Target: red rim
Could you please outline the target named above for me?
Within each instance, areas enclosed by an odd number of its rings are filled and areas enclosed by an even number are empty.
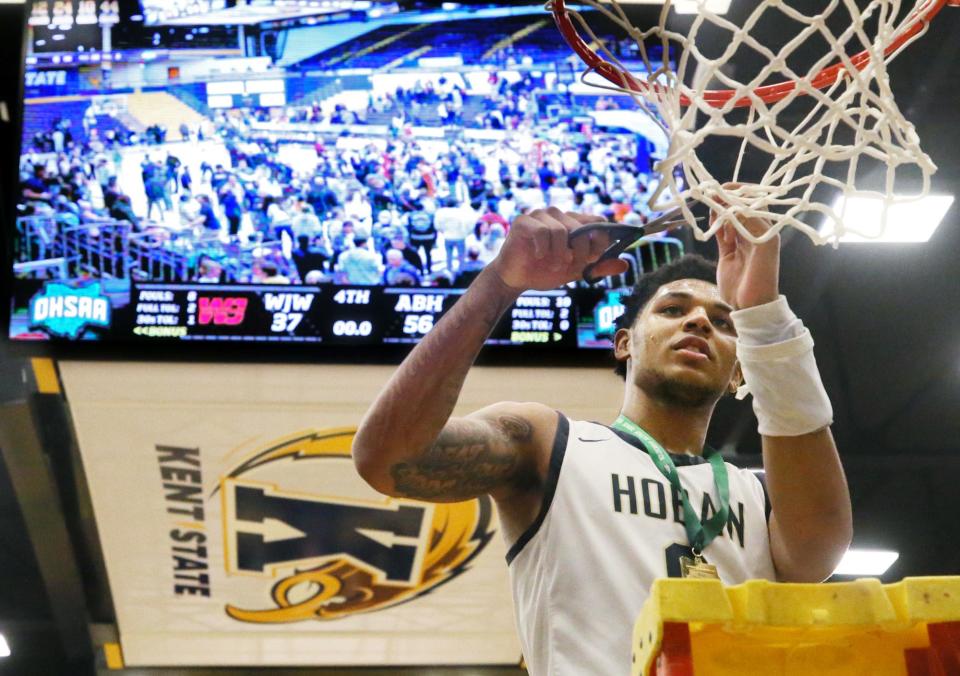
[[[632,77],[625,71],[607,61],[586,43],[580,35],[565,6],[565,0],[551,0],[552,12],[559,30],[568,44],[590,68],[615,85],[641,93],[647,91],[651,86]],[[897,51],[907,42],[923,31],[933,18],[945,5],[960,6],[960,0],[921,0],[906,21],[907,27],[901,30],[883,52],[886,57]],[[796,89],[798,83],[792,79],[779,83],[758,87],[753,93],[767,103],[778,101]],[[811,81],[813,88],[822,89],[834,83],[839,73],[847,67],[840,61],[819,72]],[[714,107],[719,107],[727,103],[735,94],[734,90],[705,90],[700,98]],[[866,50],[849,58],[852,64],[858,70],[865,68],[870,61],[870,55]],[[736,107],[752,106],[752,100],[746,96],[736,101]],[[687,96],[681,94],[680,105],[688,106],[691,102]]]

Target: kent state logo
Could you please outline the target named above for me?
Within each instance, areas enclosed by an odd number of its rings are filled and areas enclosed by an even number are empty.
[[[229,575],[276,580],[258,608],[227,604],[226,613],[238,621],[265,624],[337,619],[358,613],[382,610],[417,598],[462,574],[491,539],[492,504],[488,497],[454,504],[432,504],[380,496],[371,490],[356,473],[350,451],[355,429],[342,428],[303,433],[278,441],[258,451],[221,479],[218,490],[222,505],[225,567]],[[255,605],[245,593],[245,606]]]
[[[109,298],[103,295],[100,283],[92,283],[81,286],[73,286],[60,282],[49,282],[44,285],[43,290],[32,298],[29,305],[29,317],[30,327],[43,329],[53,337],[76,339],[80,337],[88,327],[109,327],[111,319],[111,306]]]

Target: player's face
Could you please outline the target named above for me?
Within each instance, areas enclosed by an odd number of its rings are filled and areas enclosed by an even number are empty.
[[[688,279],[675,281],[661,287],[644,308],[631,329],[619,331],[616,338],[616,354],[619,359],[628,358],[628,379],[649,395],[669,403],[688,406],[712,405],[730,386],[736,370],[736,333],[730,317],[731,308],[722,299],[716,285],[699,280]]]

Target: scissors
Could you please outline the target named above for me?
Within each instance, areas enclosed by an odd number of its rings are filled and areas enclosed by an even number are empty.
[[[640,239],[686,223],[682,215],[682,207],[676,207],[644,225],[632,225],[619,223],[603,222],[586,225],[571,232],[568,238],[568,245],[572,246],[575,240],[592,232],[601,231],[607,234],[613,242],[603,253],[598,260],[586,267],[583,272],[583,278],[585,282],[592,285],[603,278],[592,274],[595,268],[605,261],[616,259],[623,253],[637,243]],[[684,205],[689,208],[696,201],[692,199],[687,199]]]

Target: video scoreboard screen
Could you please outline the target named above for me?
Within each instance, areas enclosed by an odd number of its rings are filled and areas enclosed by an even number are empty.
[[[45,27],[67,31],[77,26],[92,25],[98,25],[102,26],[113,25],[119,22],[119,0],[34,0],[31,4],[28,22],[31,27]]]
[[[119,0],[40,0],[31,5],[28,23],[32,32],[32,51],[36,54],[56,53],[61,54],[87,54],[102,51],[102,29],[120,23]]]
[[[166,21],[188,17],[201,17],[212,12],[225,9],[227,5],[226,0],[141,0],[146,25],[160,24]]]
[[[234,285],[133,283],[128,302],[118,301],[99,282],[77,287],[50,282],[36,285],[26,303],[30,309],[15,320],[14,338],[25,339],[160,341],[185,341],[351,345],[413,344],[424,338],[467,290],[344,286]],[[489,345],[536,345],[563,348],[608,348],[616,317],[623,311],[618,292],[582,288],[523,293],[504,315],[487,341]]]
[[[659,181],[654,161],[668,151],[667,139],[628,98],[580,89],[564,65],[570,53],[540,4],[499,1],[467,4],[262,0],[27,0],[32,49],[25,53],[18,181],[7,187],[18,208],[11,229],[8,340],[172,345],[231,344],[359,346],[407,345],[424,339],[465,294],[472,279],[497,258],[518,216],[549,207],[636,225],[654,216],[648,201]],[[631,269],[596,289],[577,284],[520,296],[489,336],[489,345],[555,349],[609,349],[624,294],[644,272],[683,253],[679,241],[667,237],[629,254]],[[296,59],[280,59],[285,46],[317,45]]]

